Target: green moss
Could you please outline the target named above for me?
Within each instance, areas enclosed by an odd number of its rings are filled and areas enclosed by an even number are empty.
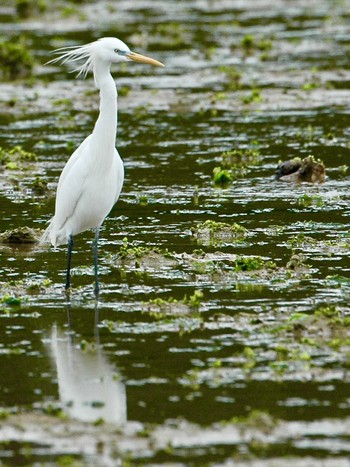
[[[226,186],[228,185],[232,182],[234,178],[231,171],[226,169],[222,169],[221,167],[215,167],[213,170],[213,180],[215,185],[218,186]]]
[[[35,162],[39,159],[35,153],[27,151],[20,146],[21,145],[17,145],[12,148],[8,150],[4,149],[5,148],[0,148],[0,165],[4,166],[8,169],[13,170],[20,169],[24,170],[28,170],[31,168],[28,162]]]
[[[309,236],[306,236],[303,232],[299,234],[295,235],[288,239],[287,243],[289,247],[294,248],[298,247],[302,247],[304,245],[315,245],[319,242],[317,240]]]
[[[320,317],[331,318],[340,317],[340,312],[338,308],[334,305],[330,305],[326,306],[323,306],[317,309],[316,309],[314,313],[315,317]]]
[[[249,370],[255,367],[256,365],[256,352],[250,347],[246,347],[243,349],[244,363],[243,365],[244,369]]]
[[[146,195],[140,195],[138,199],[139,200],[139,204],[142,206],[144,206],[148,205],[148,196]]]
[[[47,5],[45,0],[16,0],[16,11],[17,15],[21,18],[27,18],[39,14],[37,13],[42,13],[47,9]]]
[[[226,78],[225,90],[230,91],[235,91],[241,89],[242,87],[241,77],[242,77],[241,73],[233,66],[221,65],[218,70],[219,72],[225,74]]]
[[[19,168],[19,166],[17,162],[8,162],[5,164],[5,168],[9,170],[18,170]]]
[[[277,424],[278,420],[272,417],[268,412],[260,410],[254,409],[249,413],[245,416],[235,416],[231,418],[230,423],[238,424],[268,432],[274,428]]]
[[[236,223],[231,224],[210,220],[206,220],[205,222],[197,224],[196,226],[191,227],[192,234],[198,237],[203,236],[207,236],[213,239],[219,239],[222,237],[232,239],[230,240],[236,239],[241,240],[247,235],[248,231],[243,227]]]
[[[256,149],[244,148],[246,149],[235,149],[228,151],[226,151],[221,154],[222,166],[226,168],[231,168],[235,169],[255,165],[257,165],[260,160],[260,152]]]
[[[189,296],[185,295],[183,301],[183,303],[191,307],[192,308],[199,308],[203,300],[203,298],[204,296],[202,291],[200,290],[195,290],[193,294]]]
[[[213,368],[221,368],[223,365],[223,363],[221,359],[215,359],[214,361],[210,362],[210,367]]]
[[[349,171],[349,166],[344,164],[345,165],[341,165],[338,169],[342,176],[343,174],[343,176],[347,175],[348,169]]]
[[[0,80],[13,80],[23,78],[27,78],[31,76],[34,65],[34,60],[27,45],[20,41],[16,42],[6,41],[0,41]]]
[[[66,418],[66,414],[64,413],[62,409],[58,404],[52,403],[47,403],[43,408],[43,412],[47,414],[48,415],[60,418]]]
[[[350,284],[350,278],[342,276],[342,275],[337,274],[335,275],[327,276],[326,279],[330,281],[335,282],[339,284],[343,284],[347,285]]]
[[[153,254],[160,255],[166,258],[172,258],[173,254],[168,251],[167,249],[163,250],[157,247],[139,246],[134,245],[129,243],[127,238],[125,237],[119,251],[119,256],[121,259],[142,258]]]
[[[127,86],[120,86],[118,89],[118,93],[119,97],[126,97],[130,94],[131,88]]]
[[[100,426],[105,424],[105,420],[103,418],[100,418],[96,419],[93,423],[94,426]]]
[[[10,415],[10,411],[8,409],[4,408],[1,407],[0,410],[0,420],[4,420],[8,419]]]
[[[251,53],[254,51],[258,51],[265,52],[265,53],[271,50],[273,45],[271,38],[261,37],[263,38],[258,39],[251,34],[246,34],[242,39],[240,44],[246,53]]]
[[[255,44],[255,40],[254,36],[250,34],[246,34],[242,39],[241,42],[241,46],[245,49],[252,49]]]
[[[302,90],[305,91],[310,91],[316,89],[320,86],[320,84],[314,81],[312,82],[308,82],[303,84],[302,86]]]
[[[44,179],[41,177],[38,176],[31,182],[30,186],[34,193],[38,194],[39,195],[45,194],[45,193],[47,190],[48,182]]]
[[[191,265],[196,274],[206,274],[211,273],[216,270],[216,266],[214,262],[210,260],[208,261],[192,261]]]
[[[226,182],[225,178],[222,180],[227,183],[233,180],[243,177],[249,172],[249,167],[257,165],[261,158],[258,149],[248,148],[242,149],[235,149],[228,151],[223,152],[221,155],[221,166],[214,169],[214,183],[217,184],[222,183],[221,179],[226,175],[229,180]]]
[[[153,47],[157,47],[157,50],[163,49],[164,50],[177,50],[185,48],[188,48],[191,38],[189,32],[185,28],[180,22],[170,22],[168,23],[160,23],[155,26],[149,39],[149,46]]]
[[[228,97],[227,96],[225,92],[216,92],[211,95],[211,101],[213,104],[217,102],[217,101],[224,100]]]
[[[248,230],[236,223],[232,224],[228,224],[223,222],[219,222],[210,220],[206,220],[202,225],[201,223],[200,228],[208,228],[213,232],[218,232],[223,230],[224,229],[229,229],[230,232],[235,234],[239,236],[245,236]]]
[[[265,38],[261,38],[257,43],[257,47],[260,51],[267,52],[271,50],[273,46],[273,43],[271,39]]]
[[[22,298],[11,295],[13,294],[7,293],[0,299],[1,303],[4,303],[11,306],[17,306],[21,305],[22,301]]]
[[[265,269],[275,269],[277,264],[270,260],[266,261],[262,257],[256,256],[238,256],[234,263],[234,268],[236,272],[252,271],[256,270]]]
[[[164,298],[158,297],[143,303],[146,308],[145,310],[149,315],[158,320],[162,320],[172,318],[177,318],[180,316],[191,314],[194,312],[197,317],[198,310],[203,300],[203,293],[199,290],[195,290],[192,295],[186,295],[180,300],[173,297]]]
[[[188,385],[193,391],[197,391],[200,387],[200,370],[196,368],[195,368],[188,370],[185,376],[186,381],[186,385]]]
[[[95,342],[90,342],[84,339],[82,339],[80,343],[80,348],[84,353],[91,352],[96,352],[96,346]]]
[[[304,193],[304,194],[298,197],[297,202],[299,206],[306,207],[310,207],[314,206],[318,207],[322,207],[325,203],[322,197],[318,195],[309,195],[308,193]]]
[[[79,12],[78,8],[73,6],[67,5],[65,6],[63,6],[61,12],[62,18],[69,18],[69,17],[77,15]]]
[[[61,107],[62,105],[63,107],[71,109],[73,107],[73,103],[72,99],[68,98],[59,98],[61,99],[56,99],[51,103],[55,106]]]
[[[155,305],[160,308],[163,308],[169,305],[170,304],[174,304],[178,303],[178,300],[172,297],[165,299],[158,297],[154,299],[150,299],[147,303],[150,305]]]
[[[258,103],[262,101],[262,96],[260,92],[260,90],[255,88],[249,93],[251,94],[243,95],[241,99],[243,104],[245,104]]]
[[[289,317],[289,321],[297,321],[310,318],[309,317],[309,315],[305,313],[297,312],[295,313],[294,313]]]
[[[195,238],[199,244],[205,244],[219,246],[225,243],[239,243],[243,241],[246,236],[248,232],[245,228],[236,223],[231,224],[209,220],[191,227],[192,234]]]
[[[27,284],[25,287],[26,292],[32,295],[38,294],[45,291],[52,283],[53,282],[49,279],[44,279],[44,280]]]
[[[57,461],[57,467],[83,467],[84,464],[76,459],[72,456],[68,455],[58,456],[56,463]]]

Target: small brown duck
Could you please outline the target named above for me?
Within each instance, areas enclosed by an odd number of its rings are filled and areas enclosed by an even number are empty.
[[[325,168],[324,164],[321,160],[313,158],[315,157],[311,155],[302,159],[297,157],[288,161],[283,162],[278,165],[276,172],[276,179],[283,181],[297,182],[301,182],[322,183],[325,181]]]

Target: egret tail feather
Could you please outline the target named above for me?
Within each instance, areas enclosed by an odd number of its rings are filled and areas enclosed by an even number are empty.
[[[42,245],[46,243],[51,243],[50,239],[51,225],[51,221],[50,223],[42,235],[39,240],[39,244]]]

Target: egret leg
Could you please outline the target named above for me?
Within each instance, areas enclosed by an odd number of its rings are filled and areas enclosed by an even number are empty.
[[[68,246],[67,263],[67,267],[66,282],[65,287],[66,291],[69,290],[70,286],[70,275],[71,265],[71,261],[73,246],[73,237],[71,234],[68,239]]]
[[[98,298],[100,289],[99,285],[98,272],[98,244],[100,228],[96,228],[95,237],[93,244],[93,250],[94,266],[95,284],[94,291],[96,298]]]

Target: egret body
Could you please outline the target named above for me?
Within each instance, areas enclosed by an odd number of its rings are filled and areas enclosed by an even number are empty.
[[[118,199],[123,185],[124,173],[123,163],[115,147],[117,128],[117,90],[110,69],[112,64],[132,61],[146,63],[157,66],[165,65],[151,58],[132,52],[127,45],[117,38],[107,37],[80,47],[71,47],[56,50],[58,57],[51,61],[64,63],[75,62],[82,63],[75,68],[79,75],[86,76],[89,71],[93,72],[95,83],[100,92],[100,100],[99,115],[92,132],[80,145],[71,156],[65,166],[60,176],[57,189],[55,208],[55,213],[44,235],[44,239],[48,239],[54,247],[68,243],[68,262],[65,289],[70,289],[70,270],[74,236],[89,229],[95,229],[94,252],[95,293],[98,297],[99,290],[97,256],[97,248],[100,226]]]

